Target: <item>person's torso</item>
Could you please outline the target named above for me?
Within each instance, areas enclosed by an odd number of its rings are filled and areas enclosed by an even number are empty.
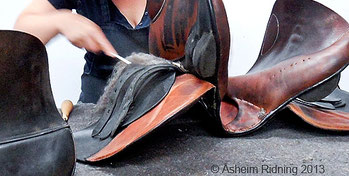
[[[78,13],[88,18],[100,26],[104,33],[108,39],[112,44],[118,53],[120,55],[124,57],[128,56],[134,52],[139,52],[148,53],[148,40],[149,32],[150,18],[146,10],[140,23],[134,28],[129,24],[127,20],[110,0],[80,0],[78,5],[77,12]],[[117,60],[106,56],[102,54],[97,55],[88,51],[85,56],[86,63],[84,69],[84,74],[88,74],[102,79],[107,79],[110,75]]]

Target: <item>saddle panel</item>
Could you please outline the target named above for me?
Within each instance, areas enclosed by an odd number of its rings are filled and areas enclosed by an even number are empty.
[[[93,129],[93,126],[80,131],[74,134],[77,147],[77,153],[78,160],[89,162],[96,162],[113,156],[120,152],[128,146],[139,140],[143,137],[163,124],[172,118],[182,113],[195,103],[203,95],[214,87],[212,84],[201,80],[190,74],[185,74],[180,76],[176,77],[176,81],[165,98],[151,110],[141,117],[121,130],[115,137],[102,140],[98,138],[91,138],[91,134]]]
[[[278,0],[275,4],[269,20],[260,54],[256,62],[246,75],[237,76],[228,78],[227,98],[228,102],[224,100],[221,110],[221,118],[225,131],[232,135],[246,134],[257,129],[276,113],[295,98],[308,91],[326,82],[332,82],[328,92],[314,91],[318,99],[325,97],[337,86],[338,81],[329,81],[338,75],[348,64],[348,47],[349,36],[347,32],[349,29],[349,25],[337,14],[319,3],[309,0],[300,1],[282,0]],[[224,113],[232,106],[236,106],[231,113]]]
[[[0,170],[13,175],[46,175],[47,169],[52,169],[63,175],[70,175],[74,172],[75,160],[74,145],[69,127],[60,116],[54,102],[49,81],[48,62],[45,47],[38,39],[28,34],[16,31],[0,31],[0,97],[2,101],[0,103],[0,154],[1,152],[0,162],[7,162],[0,166]],[[44,147],[54,145],[57,151],[52,148]],[[33,170],[34,165],[41,165]],[[37,156],[48,156],[45,158],[41,158]],[[14,171],[13,166],[19,169]]]
[[[191,107],[200,97],[213,88],[213,85],[207,82],[200,80],[193,76],[189,74],[185,74],[178,77],[177,78],[175,83],[171,89],[168,96],[163,99],[161,103],[149,112],[126,128],[113,139],[110,143],[97,153],[88,158],[87,157],[87,161],[94,162],[99,161],[103,159],[108,158],[116,154],[121,151],[128,146],[137,141],[172,118],[173,118]],[[138,128],[141,126],[143,128]]]

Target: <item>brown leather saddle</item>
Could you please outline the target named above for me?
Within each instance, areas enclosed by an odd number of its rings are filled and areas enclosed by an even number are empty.
[[[0,97],[2,101],[0,103],[0,119],[1,123],[0,134],[0,164],[1,175],[72,175],[75,167],[75,156],[74,145],[71,131],[67,123],[63,121],[58,112],[54,102],[49,81],[48,62],[45,47],[37,38],[25,33],[13,31],[0,31]]]
[[[122,71],[114,73],[119,76],[108,88],[100,103],[101,107],[92,113],[84,113],[99,119],[96,123],[74,134],[77,157],[80,161],[95,162],[108,158],[118,153],[169,120],[186,110],[199,100],[218,124],[220,129],[230,135],[239,135],[251,132],[259,128],[276,113],[287,105],[293,111],[309,123],[324,129],[339,130],[347,130],[349,109],[347,103],[349,99],[348,93],[337,88],[340,72],[349,64],[348,49],[348,24],[334,12],[316,2],[309,0],[277,0],[270,18],[260,54],[255,64],[246,75],[227,78],[227,66],[230,40],[228,23],[222,0],[152,0],[147,4],[157,10],[148,10],[154,18],[150,33],[150,53],[171,61],[162,60],[154,64],[134,64],[128,67],[119,65]],[[5,174],[27,175],[35,172],[35,176],[51,174],[71,175],[74,169],[75,161],[73,143],[69,126],[60,118],[53,101],[49,83],[46,50],[39,40],[32,36],[19,32],[1,31],[0,55],[3,68],[0,72],[0,91],[3,98],[1,112],[3,124],[0,143],[3,160],[9,161],[1,167]],[[38,166],[36,171],[28,169],[27,165],[17,164],[24,158]],[[149,57],[145,55],[139,57]]]
[[[230,77],[228,83],[227,95],[222,103],[220,115],[223,127],[228,134],[239,135],[251,132],[259,128],[276,113],[292,101],[288,107],[310,124],[323,128],[341,130],[348,126],[347,116],[346,112],[348,108],[344,102],[348,100],[347,93],[336,88],[339,80],[339,73],[349,64],[349,44],[348,23],[336,13],[322,5],[311,0],[277,0],[272,11],[258,59],[246,75]],[[327,111],[330,106],[331,112]]]
[[[153,0],[155,10],[148,11],[154,18],[150,33],[149,47],[151,53],[162,58],[180,63],[186,74],[177,77],[166,95],[153,108],[142,115],[117,132],[104,138],[96,138],[92,129],[86,129],[75,134],[77,146],[78,160],[93,162],[108,158],[118,153],[159,126],[180,113],[198,100],[216,121],[220,129],[229,135],[237,135],[246,134],[259,128],[276,113],[298,97],[300,99],[289,105],[300,106],[296,104],[299,100],[310,102],[330,100],[339,108],[339,99],[326,97],[333,92],[337,96],[343,96],[343,92],[336,89],[339,79],[339,74],[349,63],[347,51],[348,25],[344,20],[332,11],[316,2],[309,0],[300,1],[282,0],[277,0],[270,18],[260,54],[255,64],[246,75],[227,78],[227,66],[230,40],[228,23],[223,4],[221,0],[190,1],[176,0]],[[307,103],[306,108],[315,108]],[[87,141],[96,141],[94,145]],[[346,108],[339,110],[346,112]],[[347,101],[343,97],[341,101]],[[109,121],[103,125],[108,125]]]
[[[230,38],[228,25],[223,5],[220,0],[198,0],[192,1],[172,0],[148,2],[148,8],[154,2],[154,8],[159,9],[158,15],[152,15],[155,11],[149,10],[154,19],[150,32],[150,52],[155,55],[167,59],[155,64],[140,64],[135,60],[131,66],[126,66],[124,70],[117,71],[115,75],[120,75],[116,80],[109,83],[117,82],[112,91],[106,91],[102,97],[113,97],[102,111],[95,111],[94,116],[100,120],[85,129],[74,133],[74,138],[76,143],[77,159],[81,161],[94,162],[113,156],[167,121],[188,109],[204,95],[211,90],[212,99],[219,99],[225,91],[227,80],[227,64]],[[167,70],[151,79],[147,79],[154,74],[146,71],[152,67],[158,67],[162,64]],[[138,69],[139,78],[133,75],[137,72],[133,69]],[[178,11],[189,15],[179,16]],[[103,101],[99,101],[97,106],[102,105]],[[145,84],[138,84],[137,80],[147,80],[138,82]],[[137,86],[142,92],[138,93]],[[158,79],[159,75],[165,79]],[[138,55],[127,58],[132,59]],[[142,108],[145,104],[148,108]],[[75,115],[73,111],[71,119]],[[220,91],[217,87],[221,87]]]

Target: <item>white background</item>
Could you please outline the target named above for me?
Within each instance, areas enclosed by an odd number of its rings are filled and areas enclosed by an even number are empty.
[[[254,62],[258,55],[263,38],[267,22],[273,5],[276,0],[223,0],[225,4],[228,16],[232,38],[231,57],[229,63],[229,75],[237,75],[246,73]],[[75,103],[78,99],[80,91],[80,77],[82,73],[84,61],[83,57],[84,51],[73,46],[62,36],[58,36],[52,40],[47,45],[49,61],[51,84],[54,96],[57,106],[64,100],[69,99]],[[17,17],[24,7],[28,5],[31,0],[14,0],[8,1],[2,0],[0,3],[0,29],[12,29]],[[318,0],[318,1],[334,10],[349,22],[349,4],[348,0]],[[349,68],[342,73],[342,78],[340,84],[341,88],[348,91],[349,89]]]

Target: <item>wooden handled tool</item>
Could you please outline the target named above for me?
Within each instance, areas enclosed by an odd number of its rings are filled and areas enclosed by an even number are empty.
[[[68,121],[69,116],[71,112],[73,109],[73,103],[69,100],[64,100],[61,105],[62,117],[65,121]]]

